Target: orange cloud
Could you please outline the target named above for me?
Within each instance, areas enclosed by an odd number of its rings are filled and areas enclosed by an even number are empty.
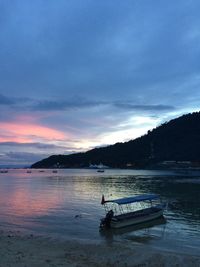
[[[67,136],[63,132],[47,127],[39,125],[33,123],[29,123],[25,122],[26,123],[20,122],[18,123],[14,122],[10,122],[8,123],[0,123],[0,141],[3,142],[9,142],[7,141],[14,142],[23,142],[21,143],[28,142],[35,142],[33,141],[43,139],[47,141],[64,140],[65,140]]]

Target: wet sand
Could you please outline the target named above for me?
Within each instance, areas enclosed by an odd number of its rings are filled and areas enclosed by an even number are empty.
[[[121,267],[144,267],[148,266],[153,267],[163,266],[168,267],[200,267],[200,256],[194,256],[178,253],[165,252],[157,249],[150,249],[143,245],[129,245],[116,242],[109,245],[105,243],[94,243],[83,241],[68,240],[70,241],[57,240],[45,237],[33,235],[22,235],[18,232],[16,233],[10,232],[6,233],[1,231],[0,236],[0,267],[57,267],[61,266],[76,267]]]

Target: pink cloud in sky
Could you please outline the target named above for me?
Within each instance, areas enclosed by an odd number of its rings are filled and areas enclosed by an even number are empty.
[[[22,142],[20,143],[29,142],[34,142],[37,140],[53,141],[58,140],[64,141],[65,140],[69,137],[66,133],[44,126],[39,125],[35,123],[31,123],[23,122],[20,121],[19,123],[13,122],[6,122],[0,123],[0,142]]]

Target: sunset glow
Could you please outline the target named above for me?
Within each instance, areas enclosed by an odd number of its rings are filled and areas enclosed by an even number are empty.
[[[65,138],[67,138],[63,132],[50,128],[34,124],[30,124],[24,123],[25,124],[19,123],[21,124],[15,123],[0,123],[0,128],[1,134],[2,132],[4,136],[0,136],[0,142],[19,142],[23,143],[28,142],[34,142],[37,140],[53,141],[60,140],[65,140]]]

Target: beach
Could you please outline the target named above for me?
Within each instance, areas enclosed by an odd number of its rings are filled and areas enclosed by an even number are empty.
[[[113,266],[124,267],[146,267],[144,266],[157,267],[161,266],[170,267],[200,267],[200,256],[194,255],[187,255],[187,253],[178,253],[163,251],[158,249],[150,248],[144,245],[132,245],[120,242],[115,242],[111,244],[81,240],[64,240],[48,237],[30,234],[28,235],[21,234],[20,232],[4,232],[2,231],[0,235],[0,267],[56,267],[60,266],[79,267],[83,266],[84,267],[109,267]]]

